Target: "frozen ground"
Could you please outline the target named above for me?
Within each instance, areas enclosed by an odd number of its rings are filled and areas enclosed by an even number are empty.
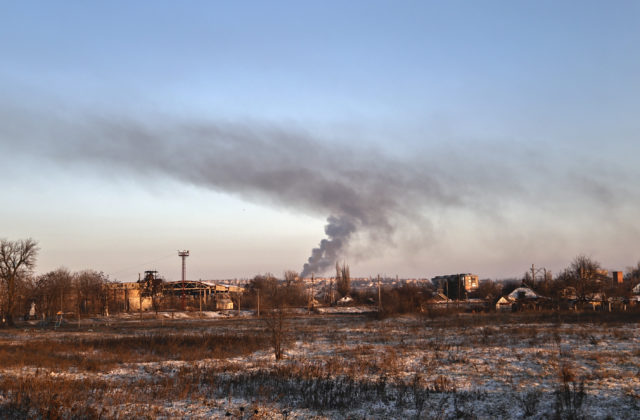
[[[173,314],[174,318],[136,321],[135,316],[114,320],[96,319],[56,330],[32,328],[0,331],[0,349],[2,358],[0,403],[4,413],[24,414],[28,417],[46,417],[41,407],[53,404],[64,417],[153,418],[497,418],[640,418],[640,341],[637,321],[581,322],[574,317],[532,317],[512,315],[461,315],[435,319],[404,317],[376,320],[364,314],[326,314],[289,317],[285,333],[285,358],[276,363],[263,321],[244,315],[232,318]]]

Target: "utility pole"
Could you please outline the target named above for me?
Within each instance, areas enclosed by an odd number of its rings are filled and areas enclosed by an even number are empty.
[[[80,287],[78,283],[77,285],[77,323],[78,329],[80,326]]]
[[[185,310],[185,298],[186,300],[185,291],[186,269],[186,259],[189,255],[189,250],[184,250],[182,251],[178,251],[178,256],[181,257],[182,261],[182,287],[181,304],[182,310]]]
[[[257,317],[260,318],[260,289],[257,289]]]
[[[457,301],[456,307],[459,308],[460,297],[461,293],[461,274],[458,274],[458,283],[457,294],[457,298],[456,303]]]
[[[377,277],[378,293],[378,311],[381,312],[382,312],[381,292],[381,285],[380,276],[378,273]]]

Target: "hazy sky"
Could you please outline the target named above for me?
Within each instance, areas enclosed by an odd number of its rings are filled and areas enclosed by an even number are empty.
[[[313,272],[337,259],[347,261],[356,277],[380,274],[425,277],[464,271],[495,278],[521,276],[532,263],[559,272],[578,254],[587,254],[611,269],[622,269],[640,260],[640,167],[637,162],[640,151],[640,3],[636,1],[582,1],[339,1],[129,2],[39,1],[0,3],[0,163],[5,180],[0,197],[0,238],[34,238],[41,244],[38,273],[60,267],[102,270],[121,281],[135,280],[144,269],[156,269],[172,280],[181,276],[177,249],[189,249],[188,278],[243,278],[267,271],[279,275],[286,269],[300,270],[322,239],[327,239]]]

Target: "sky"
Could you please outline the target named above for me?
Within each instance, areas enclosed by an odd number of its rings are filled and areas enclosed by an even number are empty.
[[[483,278],[521,277],[532,264],[558,273],[578,255],[585,254],[610,269],[622,270],[640,261],[639,179],[640,89],[640,3],[633,1],[453,1],[276,1],[0,2],[0,163],[5,179],[0,197],[0,237],[13,240],[31,237],[39,242],[38,273],[61,267],[99,270],[120,281],[134,281],[143,270],[156,269],[169,280],[180,279],[179,250],[188,249],[187,276],[193,279],[249,278],[266,271],[280,276],[287,269],[315,275],[331,274],[336,261],[348,263],[354,276],[427,277],[469,271]]]

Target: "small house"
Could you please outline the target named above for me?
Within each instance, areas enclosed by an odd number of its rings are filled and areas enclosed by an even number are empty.
[[[496,311],[503,312],[510,312],[513,310],[513,306],[515,303],[515,299],[512,299],[508,296],[503,296],[497,301],[496,306]]]
[[[530,288],[523,285],[523,286],[517,288],[507,295],[500,298],[496,304],[496,311],[505,311],[526,310],[524,309],[535,310],[540,309],[543,305],[549,301],[549,299],[538,294]]]

